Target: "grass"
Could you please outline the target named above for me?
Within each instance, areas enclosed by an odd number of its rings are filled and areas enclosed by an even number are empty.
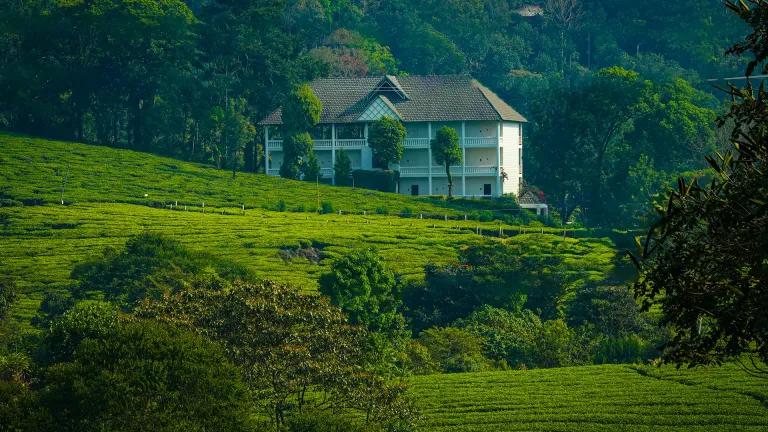
[[[69,273],[75,264],[99,254],[106,246],[121,247],[130,236],[146,231],[163,233],[179,240],[190,248],[209,252],[249,266],[258,276],[292,284],[306,291],[315,291],[319,274],[327,270],[334,257],[358,247],[375,247],[394,270],[409,278],[421,278],[424,265],[430,262],[443,263],[455,260],[460,248],[486,241],[504,241],[522,244],[532,254],[560,254],[570,263],[565,269],[581,280],[603,280],[613,267],[616,252],[610,239],[570,238],[539,231],[522,234],[516,226],[502,226],[506,233],[514,236],[502,240],[477,234],[478,227],[485,232],[499,233],[499,224],[465,221],[436,221],[372,215],[321,215],[248,209],[244,214],[219,214],[154,208],[129,204],[83,203],[69,206],[53,205],[2,208],[8,225],[0,230],[0,271],[17,279],[23,294],[22,300],[14,310],[14,316],[24,321],[34,313],[45,290],[65,287],[69,281]],[[321,249],[326,258],[316,265],[302,258],[284,261],[279,254],[281,249],[297,245],[300,240],[310,240]]]
[[[664,431],[768,431],[768,407],[765,403],[768,387],[764,379],[751,377],[733,365],[684,371],[668,367],[664,368],[611,365],[522,371],[422,376],[413,378],[411,391],[424,417],[420,429],[425,432],[514,431],[594,431],[601,430]]]
[[[30,204],[56,203],[109,202],[142,204],[171,203],[200,207],[204,204],[209,207],[241,207],[277,210],[283,203],[288,211],[316,211],[320,202],[330,203],[334,210],[361,212],[398,214],[405,212],[457,216],[496,207],[493,200],[458,200],[454,202],[384,193],[368,190],[315,184],[250,173],[239,173],[234,180],[230,171],[129,150],[42,139],[0,132],[0,199]]]

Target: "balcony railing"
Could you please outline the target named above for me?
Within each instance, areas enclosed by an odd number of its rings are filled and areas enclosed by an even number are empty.
[[[451,166],[451,174],[454,176],[461,176],[463,172],[467,177],[486,176],[497,176],[497,166],[466,166],[463,170],[461,166]],[[430,172],[429,167],[424,166],[410,167],[404,167],[400,166],[400,177],[428,177]],[[446,177],[445,168],[442,166],[433,166],[431,171],[432,177]]]
[[[406,138],[404,143],[404,147],[408,149],[409,148],[419,149],[422,148],[429,148],[430,144],[430,138]]]
[[[495,137],[465,137],[463,146],[467,148],[485,148],[489,147],[493,148],[499,145],[499,138]],[[366,139],[336,139],[335,148],[346,149],[361,149],[367,145]],[[431,138],[406,138],[404,142],[404,148],[409,149],[426,149],[430,147]],[[331,139],[318,139],[314,141],[314,148],[318,150],[330,150],[334,147]],[[282,140],[269,140],[267,143],[267,149],[273,151],[282,151]]]
[[[497,147],[499,144],[499,137],[465,137],[464,142],[464,147],[468,148],[479,147]]]

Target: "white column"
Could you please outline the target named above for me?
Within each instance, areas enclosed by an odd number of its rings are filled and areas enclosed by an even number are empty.
[[[501,196],[503,192],[502,190],[501,169],[501,151],[502,139],[501,135],[502,127],[502,122],[500,121],[497,128],[497,164],[496,187],[496,195]]]
[[[433,163],[431,146],[432,132],[431,133],[432,127],[432,123],[428,121],[428,137],[430,141],[428,148],[428,194],[431,195],[433,194],[432,175],[432,167]]]
[[[466,156],[465,137],[466,139],[465,132],[465,123],[467,122],[462,121],[461,132],[462,161],[462,195],[467,197],[466,190]]]
[[[269,132],[268,130],[269,126],[265,126],[264,135],[264,146],[265,168],[265,174],[269,175],[269,152],[268,148],[269,136]]]
[[[334,168],[335,166],[335,156],[336,152],[335,151],[336,143],[335,124],[332,124],[332,147],[331,145],[332,154],[331,167]],[[332,177],[332,185],[335,185],[335,171]]]

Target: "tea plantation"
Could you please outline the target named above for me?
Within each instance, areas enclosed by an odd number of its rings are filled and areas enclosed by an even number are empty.
[[[574,431],[768,431],[768,384],[764,379],[752,377],[735,365],[678,371],[670,367],[664,368],[611,365],[522,371],[422,376],[413,378],[413,393],[424,417],[420,430],[431,432],[508,431]]]
[[[477,207],[478,203],[464,202],[451,209],[440,207],[441,202],[350,188],[319,187],[321,201],[331,202],[334,209],[370,210],[363,214],[335,213],[323,214],[289,211],[316,208],[318,189],[317,185],[240,172],[233,182],[230,173],[200,165],[124,150],[0,134],[0,197],[5,205],[0,208],[0,272],[15,277],[22,294],[14,308],[12,316],[23,322],[34,314],[45,290],[66,288],[73,265],[101,253],[106,246],[119,247],[131,236],[145,231],[158,232],[176,238],[192,249],[203,250],[248,265],[258,276],[290,283],[305,291],[315,291],[319,275],[326,270],[334,257],[355,247],[375,246],[393,269],[408,278],[420,278],[424,265],[430,262],[444,263],[456,259],[458,249],[483,241],[497,241],[500,233],[508,241],[521,243],[532,254],[556,254],[564,256],[568,271],[576,272],[580,281],[603,279],[614,267],[616,251],[611,239],[566,237],[557,229],[464,220],[461,206]],[[288,257],[284,252],[302,243],[310,242],[320,255],[320,261]],[[419,212],[444,215],[437,219],[419,218]],[[276,211],[280,199],[288,211]],[[59,204],[63,184],[65,205]],[[399,216],[407,208],[407,217]]]

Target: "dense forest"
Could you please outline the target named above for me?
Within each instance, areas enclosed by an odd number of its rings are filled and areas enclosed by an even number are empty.
[[[260,171],[261,134],[252,126],[279,105],[293,85],[320,76],[357,76],[391,74],[471,74],[498,93],[531,120],[526,132],[526,181],[544,191],[550,203],[559,208],[563,220],[578,216],[591,224],[630,225],[642,218],[655,191],[679,173],[702,168],[703,156],[722,143],[711,125],[721,109],[721,95],[702,79],[739,75],[734,59],[722,54],[747,30],[716,0],[699,1],[545,0],[408,1],[404,0],[207,0],[75,1],[37,0],[0,4],[0,127],[38,135],[143,150],[230,168]]]

